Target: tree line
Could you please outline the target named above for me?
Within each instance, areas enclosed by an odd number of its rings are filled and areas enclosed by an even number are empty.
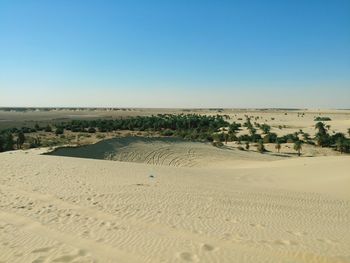
[[[326,125],[322,122],[317,122],[315,128],[317,131],[315,137],[311,138],[311,136],[301,130],[295,133],[279,136],[275,133],[271,132],[271,126],[265,124],[261,124],[256,122],[252,123],[251,118],[247,116],[246,121],[242,124],[234,122],[232,123],[227,122],[227,116],[221,115],[216,115],[212,116],[192,114],[181,114],[177,115],[169,114],[157,114],[159,115],[147,116],[127,117],[118,119],[74,120],[51,125],[41,126],[37,124],[32,128],[26,127],[9,129],[0,131],[0,151],[7,151],[22,148],[23,144],[27,140],[25,134],[40,131],[62,135],[66,131],[85,133],[108,132],[124,130],[133,131],[145,131],[156,132],[164,136],[174,136],[183,138],[189,140],[213,142],[214,146],[219,146],[230,141],[236,141],[240,144],[245,141],[247,150],[249,147],[249,143],[257,143],[257,148],[260,153],[265,151],[264,143],[275,143],[276,150],[279,152],[282,143],[293,143],[296,151],[300,154],[302,148],[302,144],[306,143],[326,147],[331,147],[340,152],[350,152],[350,140],[342,133],[329,134],[330,125]],[[30,149],[41,146],[40,136],[37,136],[28,142]],[[248,130],[248,134],[237,135],[243,126]],[[350,137],[350,128],[348,131]],[[260,134],[257,130],[261,130]]]

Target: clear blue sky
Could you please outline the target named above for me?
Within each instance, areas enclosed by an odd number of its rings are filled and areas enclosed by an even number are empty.
[[[143,1],[39,0],[0,0],[0,106],[105,106],[128,107],[277,107],[350,108],[350,0],[251,0],[209,1],[205,0]]]

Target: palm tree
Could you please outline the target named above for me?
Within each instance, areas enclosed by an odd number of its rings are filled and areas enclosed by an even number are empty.
[[[306,141],[310,139],[310,134],[308,133],[303,133],[303,139],[306,140]]]
[[[256,133],[256,129],[255,128],[251,126],[251,127],[248,128],[249,130],[250,135],[255,135]]]
[[[24,132],[19,132],[18,134],[17,143],[17,147],[18,149],[22,148],[22,146],[24,143],[26,138],[25,137],[23,133]]]
[[[241,126],[242,125],[235,123],[237,122],[233,122],[229,127],[229,133],[231,133],[236,134],[239,130]]]
[[[280,142],[277,141],[275,147],[275,148],[278,152],[279,154],[280,152],[281,146]]]
[[[294,144],[294,150],[298,152],[298,156],[302,155],[301,154],[302,146],[302,141],[298,140],[299,141],[295,141]]]
[[[330,144],[330,139],[326,129],[325,128],[325,124],[323,122],[319,122],[315,124],[315,129],[318,129],[318,133],[317,131],[315,138],[318,145],[322,147],[327,146]]]
[[[224,136],[225,144],[227,144],[229,136],[228,133],[224,133]]]
[[[320,134],[326,134],[325,124],[322,122],[317,122],[315,125],[315,129],[316,129],[318,130]]]
[[[271,128],[270,126],[266,124],[262,124],[260,127],[261,131],[262,130],[264,134],[268,134],[270,132]]]
[[[259,140],[258,144],[257,145],[257,149],[260,153],[264,153],[266,150],[264,144],[262,140]]]

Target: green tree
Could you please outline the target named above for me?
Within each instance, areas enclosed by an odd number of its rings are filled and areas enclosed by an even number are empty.
[[[225,140],[224,135],[221,131],[220,133],[215,133],[213,136],[214,141],[217,142],[223,142]]]
[[[318,131],[316,134],[315,138],[318,145],[322,147],[327,146],[329,146],[330,142],[330,139],[326,129],[325,128],[325,124],[322,122],[317,122],[315,125],[315,129],[319,130]]]
[[[88,133],[96,133],[96,129],[92,127],[91,127],[88,129]]]
[[[328,145],[329,143],[329,138],[328,134],[322,135],[321,133],[317,133],[315,138],[316,140],[317,145],[323,147]]]
[[[319,133],[323,135],[327,133],[325,128],[325,124],[322,122],[317,122],[315,125],[315,129],[317,129]]]
[[[302,146],[302,141],[298,140],[299,141],[295,141],[294,144],[294,150],[298,152],[298,156],[302,155],[301,154]]]
[[[56,136],[57,135],[60,135],[64,133],[64,129],[61,127],[57,127],[55,131]]]
[[[276,141],[277,139],[277,134],[275,133],[270,133],[266,134],[263,138],[263,142],[266,143],[271,143]]]
[[[264,134],[268,134],[270,132],[271,128],[270,126],[266,124],[262,124],[260,127],[261,131],[262,130]]]
[[[251,136],[255,135],[257,130],[252,126],[251,126],[249,127],[248,128],[249,132]]]
[[[241,124],[234,122],[233,123],[229,125],[229,133],[231,133],[236,134],[239,130],[241,126]]]
[[[346,151],[346,140],[342,138],[338,138],[336,142],[336,150],[340,152],[341,154]]]
[[[3,137],[0,135],[0,152],[3,152],[4,150],[4,142],[5,142]]]
[[[45,128],[45,132],[52,132],[52,129],[50,125],[47,125]]]
[[[8,132],[10,133],[5,134],[4,141],[4,151],[8,151],[13,150],[14,146],[14,141],[12,133]]]
[[[303,133],[303,139],[307,141],[308,140],[310,140],[310,134],[308,133]]]

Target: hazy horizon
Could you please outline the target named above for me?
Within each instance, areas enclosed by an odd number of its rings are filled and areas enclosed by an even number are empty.
[[[337,109],[350,109],[350,2],[342,0],[304,1],[233,1],[223,1],[219,3],[212,1],[178,1],[174,2],[154,1],[103,2],[95,1],[14,1],[0,2],[0,107],[96,107],[145,108],[327,108]]]

